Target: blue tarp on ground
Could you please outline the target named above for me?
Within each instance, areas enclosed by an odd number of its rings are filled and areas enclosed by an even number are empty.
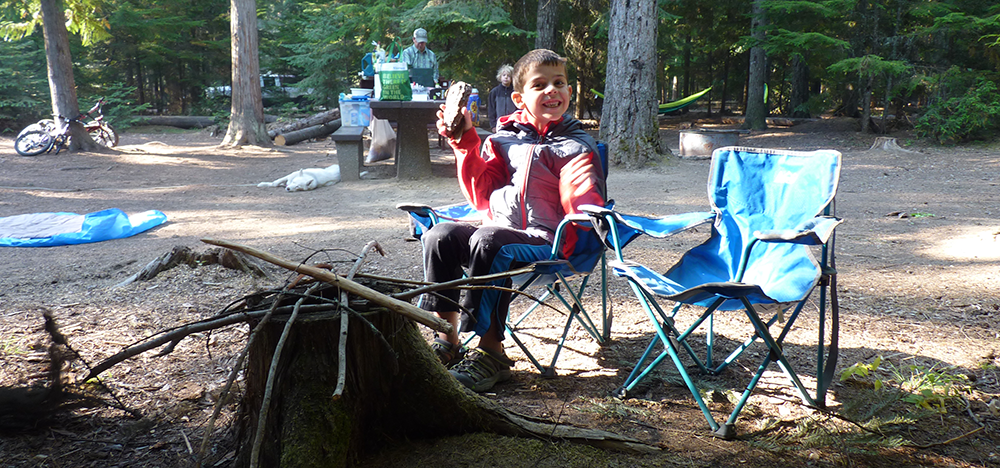
[[[119,209],[113,208],[83,215],[65,212],[51,213],[33,213],[0,218],[0,247],[42,247],[89,243],[128,237],[143,232],[166,222],[167,218],[165,214],[155,209],[129,216]]]

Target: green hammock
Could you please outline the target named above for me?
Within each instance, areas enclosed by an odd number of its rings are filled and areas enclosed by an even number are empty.
[[[713,87],[709,87],[699,92],[683,98],[679,100],[666,103],[659,104],[658,109],[658,113],[670,113],[684,108],[693,103],[710,91]],[[597,97],[604,98],[603,94],[593,89],[589,90],[594,93]]]

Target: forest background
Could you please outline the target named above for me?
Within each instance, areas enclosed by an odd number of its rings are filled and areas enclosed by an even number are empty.
[[[749,94],[751,51],[756,45],[766,53],[763,79],[767,114],[806,117],[830,112],[858,118],[863,131],[883,132],[899,126],[915,126],[918,134],[945,144],[989,137],[1000,127],[1000,5],[988,0],[920,1],[916,0],[724,1],[664,0],[656,2],[656,86],[659,102],[669,101],[710,87],[708,114],[742,113]],[[600,116],[601,103],[590,90],[603,91],[607,72],[610,11],[615,0],[520,0],[363,0],[354,2],[257,1],[260,71],[301,77],[296,86],[312,90],[305,102],[273,102],[269,114],[336,106],[338,94],[357,84],[363,55],[372,50],[372,42],[408,47],[412,29],[422,26],[430,32],[430,48],[438,54],[443,78],[472,82],[484,96],[495,83],[495,70],[542,42],[568,57],[577,100],[573,109],[581,119]],[[78,96],[83,108],[102,96],[109,99],[108,119],[123,128],[139,114],[212,115],[223,121],[228,118],[228,97],[208,98],[206,88],[230,85],[229,2],[219,0],[191,3],[172,0],[67,0],[65,4]],[[39,17],[39,0],[2,0],[0,8],[0,102],[0,131],[9,133],[51,113],[41,28],[33,27]],[[761,24],[756,36],[751,24]]]

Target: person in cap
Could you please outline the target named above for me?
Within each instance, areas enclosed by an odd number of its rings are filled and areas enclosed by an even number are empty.
[[[434,87],[439,80],[438,65],[437,59],[433,51],[427,48],[428,35],[426,30],[421,27],[413,31],[413,45],[404,50],[400,55],[400,62],[406,63],[407,67],[410,71],[410,81],[419,85],[429,87]]]

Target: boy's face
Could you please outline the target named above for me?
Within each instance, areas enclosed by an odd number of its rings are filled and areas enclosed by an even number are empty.
[[[568,110],[572,89],[567,80],[565,67],[561,65],[538,65],[525,73],[523,90],[515,90],[512,94],[512,100],[519,109],[524,109],[537,129],[541,130],[550,122],[560,119],[564,113]]]

